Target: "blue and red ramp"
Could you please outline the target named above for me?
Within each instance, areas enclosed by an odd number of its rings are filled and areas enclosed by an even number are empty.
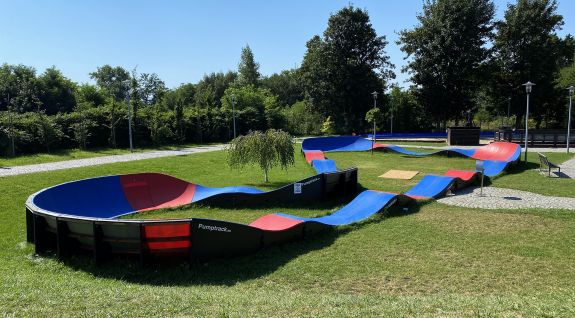
[[[485,173],[486,176],[494,176],[500,173],[506,168],[508,164],[515,161],[519,158],[521,151],[521,147],[517,144],[506,142],[495,142],[488,145],[472,149],[452,148],[439,150],[431,152],[415,152],[396,145],[374,144],[372,140],[356,136],[347,136],[343,137],[325,137],[309,138],[303,141],[302,146],[302,150],[308,158],[307,152],[313,153],[313,156],[319,160],[327,160],[321,152],[367,151],[373,149],[387,150],[411,156],[425,156],[437,154],[446,154],[453,153],[475,159],[484,161]],[[325,173],[329,169],[337,170],[333,164],[328,167],[318,164],[318,169]],[[315,167],[312,159],[311,164]]]

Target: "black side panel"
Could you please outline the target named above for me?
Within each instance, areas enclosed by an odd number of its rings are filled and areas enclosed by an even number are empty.
[[[34,215],[28,207],[25,208],[26,226],[26,236],[27,242],[32,243],[34,243]]]
[[[99,247],[100,257],[105,251],[105,254],[141,254],[141,245],[140,224],[136,223],[117,221],[119,222],[96,222],[100,229],[101,240],[101,244]]]
[[[250,206],[250,207],[281,203],[288,204],[303,204],[312,201],[320,200],[324,198],[334,197],[357,193],[357,167],[331,173],[319,174],[266,193],[260,194],[226,193],[210,197],[197,203],[216,206],[233,207]]]
[[[281,231],[263,231],[263,243],[264,247],[281,244],[288,242],[300,240],[304,238],[304,233],[305,223],[301,223],[287,230]]]
[[[262,231],[246,225],[229,222],[204,219],[193,219],[191,223],[191,248],[193,257],[200,258],[213,258],[233,256],[252,253],[258,250],[262,247]]]
[[[35,247],[35,254],[41,254],[49,250],[56,250],[56,218],[51,216],[33,214],[33,228]]]

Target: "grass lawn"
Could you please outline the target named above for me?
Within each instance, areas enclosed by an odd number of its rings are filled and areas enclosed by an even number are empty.
[[[416,316],[575,316],[575,214],[569,211],[547,210],[484,210],[453,207],[434,202],[412,206],[408,212],[394,210],[361,223],[340,228],[307,240],[268,249],[252,255],[191,266],[163,264],[142,269],[133,261],[117,260],[96,269],[87,257],[78,257],[62,263],[49,256],[41,257],[33,255],[33,246],[25,243],[24,202],[29,194],[56,183],[99,175],[151,171],[161,172],[209,186],[248,185],[268,189],[312,175],[313,171],[301,157],[296,158],[296,166],[286,171],[272,170],[270,184],[262,184],[263,176],[255,168],[236,173],[224,166],[225,155],[222,151],[114,164],[1,178],[0,251],[0,313],[7,316],[237,316],[380,316],[393,317]],[[372,155],[368,153],[329,153],[339,167],[358,166],[361,185],[367,188],[391,191],[405,191],[426,173],[443,173],[449,168],[473,169],[474,160],[436,156],[419,158],[377,152]],[[322,202],[306,208],[237,209],[233,210],[201,207],[144,213],[142,217],[159,217],[203,216],[247,223],[261,215],[279,211],[310,216],[328,213],[344,202]],[[531,172],[532,165],[520,166],[493,180],[494,186],[523,188],[542,193],[553,191],[566,196],[575,196],[575,180],[546,179]],[[422,171],[414,180],[387,180],[376,177],[392,168]],[[568,158],[562,154],[548,153],[550,160],[560,162]]]
[[[111,148],[103,148],[101,149],[85,150],[75,149],[61,150],[49,153],[26,154],[12,158],[6,157],[0,157],[0,167],[8,167],[24,165],[36,164],[86,158],[124,154],[128,154],[130,153],[129,149]],[[140,152],[162,150],[174,150],[180,148],[198,146],[194,144],[187,144],[185,145],[178,145],[155,147],[156,148],[150,147],[134,149],[134,152]]]

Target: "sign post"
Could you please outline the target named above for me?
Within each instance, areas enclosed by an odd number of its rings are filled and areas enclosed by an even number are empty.
[[[483,197],[483,193],[484,177],[484,161],[480,160],[477,160],[476,163],[476,171],[478,171],[481,175],[481,180],[480,195],[478,196]]]

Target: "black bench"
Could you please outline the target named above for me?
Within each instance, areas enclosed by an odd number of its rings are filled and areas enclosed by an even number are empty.
[[[547,157],[544,155],[540,153],[538,153],[539,158],[540,162],[540,169],[539,167],[540,172],[544,171],[545,169],[548,173],[548,176],[552,175],[551,174],[552,169],[557,169],[559,173],[561,170],[560,166],[557,165],[549,161]]]

